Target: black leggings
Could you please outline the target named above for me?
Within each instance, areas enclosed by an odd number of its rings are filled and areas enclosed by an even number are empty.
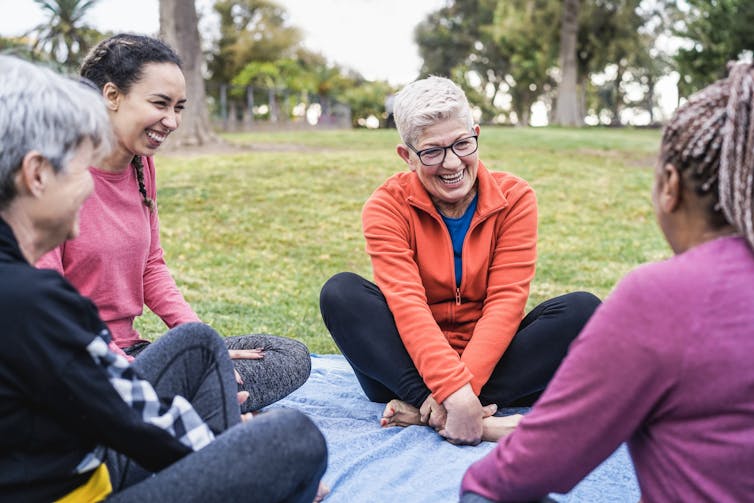
[[[353,273],[339,273],[326,282],[320,294],[320,309],[325,324],[339,348],[352,367],[363,390],[372,402],[386,402],[396,397],[419,408],[430,393],[403,344],[384,296],[376,285]],[[512,341],[493,371],[478,397],[483,405],[494,403],[500,407],[531,406],[545,388],[567,352],[568,347],[584,326],[600,302],[596,296],[585,292],[574,292],[548,300],[537,306],[523,319]]]

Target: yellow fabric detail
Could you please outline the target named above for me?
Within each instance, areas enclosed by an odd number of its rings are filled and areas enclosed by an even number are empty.
[[[112,491],[112,487],[108,471],[106,465],[102,463],[95,469],[87,482],[59,499],[54,503],[90,503],[103,501]]]

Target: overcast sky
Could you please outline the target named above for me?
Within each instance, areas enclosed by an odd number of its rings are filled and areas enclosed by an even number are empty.
[[[413,28],[430,13],[446,4],[446,0],[275,0],[289,11],[291,24],[301,29],[304,35],[304,45],[309,49],[322,53],[332,62],[355,69],[368,79],[388,80],[396,86],[416,79],[421,63],[417,47],[413,40]],[[89,12],[86,22],[102,31],[131,31],[154,35],[158,29],[158,0],[100,0]],[[20,35],[45,19],[43,12],[33,0],[0,0],[0,36]],[[200,12],[211,12],[212,0],[197,0],[197,7]]]

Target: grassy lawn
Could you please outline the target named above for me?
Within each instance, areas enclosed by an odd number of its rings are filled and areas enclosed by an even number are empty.
[[[319,316],[318,299],[320,287],[335,272],[350,270],[371,278],[371,270],[360,228],[360,210],[368,195],[390,175],[406,167],[393,150],[398,140],[395,130],[353,130],[240,134],[226,135],[226,140],[249,146],[248,152],[184,157],[175,154],[158,156],[158,194],[163,244],[169,264],[182,291],[203,320],[214,326],[223,336],[263,331],[304,341],[313,353],[338,353]],[[580,288],[604,297],[622,275],[642,262],[663,258],[670,254],[654,221],[649,193],[660,132],[647,130],[498,129],[486,127],[480,138],[480,156],[489,169],[509,171],[528,180],[538,194],[540,219],[537,274],[532,286],[529,308],[550,297]],[[145,336],[161,335],[164,325],[150,312],[136,323]]]

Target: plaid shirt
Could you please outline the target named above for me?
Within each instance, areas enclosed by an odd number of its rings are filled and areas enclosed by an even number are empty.
[[[97,364],[104,368],[108,375],[109,381],[124,401],[132,408],[140,412],[143,421],[159,427],[168,432],[189,448],[196,451],[209,444],[214,438],[213,433],[185,398],[176,395],[169,406],[161,402],[154,389],[148,381],[141,379],[131,367],[126,359],[110,350],[106,341],[110,339],[108,331],[104,329],[101,334],[95,337],[87,347],[88,352]],[[77,466],[77,473],[83,473],[94,469],[103,462],[106,448],[100,444]]]

